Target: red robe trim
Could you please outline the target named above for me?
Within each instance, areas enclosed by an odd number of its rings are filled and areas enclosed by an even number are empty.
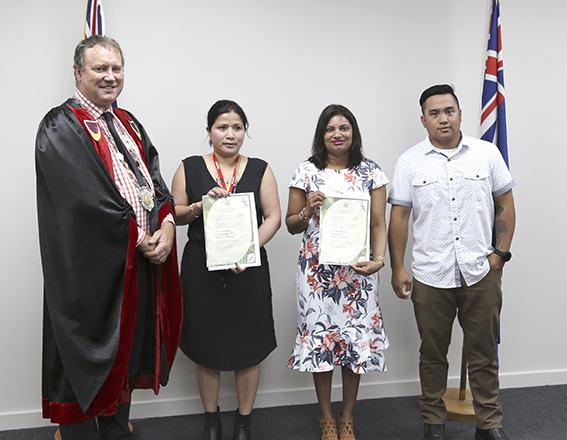
[[[47,398],[43,399],[43,416],[61,424],[75,423],[99,415],[110,415],[116,412],[116,405],[130,401],[128,385],[128,364],[136,320],[138,289],[138,271],[136,247],[137,227],[134,218],[130,216],[129,235],[124,273],[122,305],[120,315],[120,327],[118,347],[114,361],[109,373],[85,413],[78,402],[57,402]],[[161,363],[161,345],[163,340],[168,365],[171,369],[177,350],[182,324],[182,297],[179,279],[176,244],[174,240],[172,251],[164,264],[155,267],[154,273],[155,325],[155,371],[153,376],[137,376],[136,388],[152,388],[157,395],[162,380]],[[148,165],[148,155],[144,147],[143,138],[152,157],[157,157],[157,153],[138,121],[125,110],[115,109],[115,113],[138,146],[142,158],[153,178],[157,198],[171,197],[159,173],[157,159]],[[113,181],[112,161],[108,143],[103,135],[98,141],[88,136]],[[92,116],[85,110],[68,105],[70,109],[87,134],[90,132],[85,124],[85,120],[92,120]],[[173,204],[170,200],[162,205],[159,211],[159,225],[168,214],[175,215]],[[157,187],[154,173],[158,173]]]

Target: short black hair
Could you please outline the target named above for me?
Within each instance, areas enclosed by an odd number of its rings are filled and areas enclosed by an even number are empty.
[[[439,85],[435,85],[430,87],[423,92],[420,97],[419,102],[423,114],[425,107],[425,103],[431,96],[448,94],[452,95],[457,103],[457,108],[460,109],[459,101],[455,93],[455,89],[452,85],[446,84]]]

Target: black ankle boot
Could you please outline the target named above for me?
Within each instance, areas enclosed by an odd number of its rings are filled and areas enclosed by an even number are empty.
[[[220,409],[221,408],[217,407],[217,411],[213,413],[205,412],[205,429],[203,435],[202,440],[222,440],[222,428],[220,414]]]
[[[241,414],[237,408],[236,414],[233,440],[251,440],[251,425],[250,427],[251,419],[251,414],[245,415],[245,416]]]

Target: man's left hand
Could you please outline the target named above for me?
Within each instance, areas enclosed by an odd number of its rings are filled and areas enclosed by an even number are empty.
[[[157,230],[149,240],[149,244],[155,246],[154,250],[144,252],[144,256],[149,259],[152,264],[161,264],[165,262],[171,251],[175,237],[175,227],[170,221],[165,221],[159,230]]]

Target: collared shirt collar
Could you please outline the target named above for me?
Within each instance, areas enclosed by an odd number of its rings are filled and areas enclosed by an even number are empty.
[[[464,148],[470,148],[471,143],[470,138],[461,132],[461,139],[458,145],[455,149],[445,150],[448,153],[444,155],[452,156],[451,157],[457,154]],[[422,144],[422,151],[425,155],[432,152],[435,152],[443,154],[443,150],[438,148],[433,145],[428,135]]]
[[[112,113],[112,106],[107,110],[102,109],[91,101],[83,94],[77,89],[75,90],[74,98],[78,100],[81,106],[84,108],[96,119],[100,118],[105,111],[108,111]]]

